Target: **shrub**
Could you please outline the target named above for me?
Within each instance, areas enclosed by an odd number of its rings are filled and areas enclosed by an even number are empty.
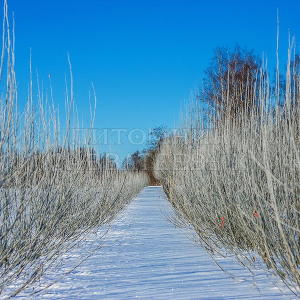
[[[250,269],[254,258],[260,256],[267,267],[278,275],[295,293],[299,295],[300,277],[299,267],[300,257],[299,228],[300,214],[299,190],[300,160],[299,121],[300,114],[298,93],[291,93],[291,87],[299,86],[298,78],[292,74],[289,59],[286,76],[285,103],[283,107],[275,106],[274,101],[279,94],[275,89],[273,94],[265,70],[261,70],[258,80],[259,91],[254,98],[260,109],[251,111],[247,116],[243,113],[236,113],[234,120],[230,115],[226,115],[222,123],[214,122],[208,127],[199,114],[192,114],[186,122],[190,128],[189,133],[180,138],[172,137],[165,140],[156,159],[155,172],[161,182],[180,220],[194,228],[202,245],[213,253],[232,253]]]
[[[79,137],[70,129],[77,124],[71,121],[73,104],[72,87],[67,99],[67,113],[65,127],[59,120],[57,111],[53,105],[48,105],[41,92],[34,106],[32,82],[29,83],[30,89],[26,109],[21,115],[16,104],[17,86],[14,68],[14,41],[10,32],[6,0],[4,6],[4,26],[3,53],[0,72],[3,76],[0,83],[5,95],[0,97],[0,295],[14,296],[38,281],[50,267],[54,268],[58,259],[88,233],[111,221],[117,214],[148,181],[143,173],[124,172],[118,170],[113,162],[102,157],[97,159],[95,151],[82,144]]]

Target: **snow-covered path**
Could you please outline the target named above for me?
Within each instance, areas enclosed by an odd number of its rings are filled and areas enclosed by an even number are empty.
[[[188,237],[188,232],[177,228],[166,218],[173,214],[161,187],[147,187],[139,195],[127,208],[113,224],[111,230],[104,239],[102,248],[73,272],[42,294],[33,299],[131,299],[135,298],[150,299],[294,299],[296,297],[284,295],[272,283],[273,277],[268,277],[263,274],[258,276],[258,288],[262,291],[260,293],[247,272],[231,259],[222,259],[222,265],[231,270],[234,274],[239,274],[239,278],[234,279],[220,270],[205,251]],[[84,254],[87,248],[97,241],[90,240],[84,247],[75,250],[79,253]]]

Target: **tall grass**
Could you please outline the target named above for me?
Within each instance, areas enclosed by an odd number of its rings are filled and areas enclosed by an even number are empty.
[[[59,258],[71,248],[86,234],[111,221],[117,214],[147,182],[146,175],[116,170],[109,160],[98,160],[92,150],[82,143],[82,138],[71,128],[79,126],[72,112],[74,110],[72,73],[70,73],[70,82],[66,99],[66,114],[65,123],[60,121],[58,111],[52,101],[47,100],[49,96],[45,95],[38,85],[35,91],[33,81],[29,80],[28,99],[25,111],[19,111],[17,100],[17,84],[15,72],[15,54],[14,31],[10,26],[6,1],[4,1],[4,13],[2,51],[0,69],[1,78],[0,87],[0,295],[15,296],[41,278],[49,268],[54,266]],[[92,127],[94,118],[92,112],[90,124]],[[85,140],[90,139],[86,135]],[[35,100],[34,94],[38,95]]]
[[[196,102],[191,110],[193,113],[186,114],[186,129],[178,136],[169,137],[162,145],[156,161],[155,171],[177,213],[179,219],[193,228],[197,233],[202,246],[212,253],[235,254],[238,260],[250,269],[259,256],[267,268],[275,273],[299,296],[300,282],[300,202],[299,198],[300,186],[300,137],[299,127],[300,123],[299,94],[300,89],[299,70],[291,62],[292,49],[288,53],[286,77],[286,86],[282,94],[279,89],[279,84],[272,90],[265,68],[261,70],[256,83],[258,92],[253,95],[254,99],[240,99],[245,102],[257,103],[256,109],[237,112],[234,118],[228,114],[220,121],[218,117],[209,125],[202,120],[202,115]],[[229,95],[224,93],[223,98],[228,100]],[[284,97],[284,106],[278,105]]]

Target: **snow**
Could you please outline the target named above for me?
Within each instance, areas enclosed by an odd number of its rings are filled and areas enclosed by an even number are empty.
[[[77,269],[61,278],[54,272],[48,275],[48,279],[56,279],[59,281],[40,294],[29,296],[27,293],[19,298],[31,299],[172,299],[297,299],[275,277],[258,270],[255,279],[256,285],[250,274],[232,258],[219,258],[218,262],[236,277],[221,271],[204,249],[194,242],[189,230],[176,228],[168,219],[173,213],[169,203],[161,187],[147,187],[137,196],[113,223],[108,233],[100,240],[101,248],[99,248],[99,239],[98,235],[93,235],[71,253],[65,261],[64,267],[67,271],[69,262],[89,253],[90,249],[96,249],[95,253],[80,265]]]

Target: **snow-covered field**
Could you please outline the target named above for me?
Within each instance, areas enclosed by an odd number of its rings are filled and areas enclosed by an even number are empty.
[[[257,271],[255,285],[252,276],[230,258],[219,258],[218,262],[237,277],[232,278],[229,274],[222,272],[205,250],[191,240],[191,232],[176,228],[168,219],[172,214],[172,210],[161,187],[146,187],[138,196],[123,212],[113,224],[109,232],[102,241],[102,247],[91,257],[84,262],[73,272],[59,279],[56,273],[48,275],[52,279],[60,280],[41,294],[31,296],[25,295],[26,299],[131,299],[135,298],[152,299],[297,299],[281,284],[282,290],[275,286],[276,278],[261,271]],[[95,237],[88,240],[80,247],[74,250],[72,256],[76,258],[87,253],[89,249],[98,246],[99,240]],[[68,259],[65,268],[68,269]]]

